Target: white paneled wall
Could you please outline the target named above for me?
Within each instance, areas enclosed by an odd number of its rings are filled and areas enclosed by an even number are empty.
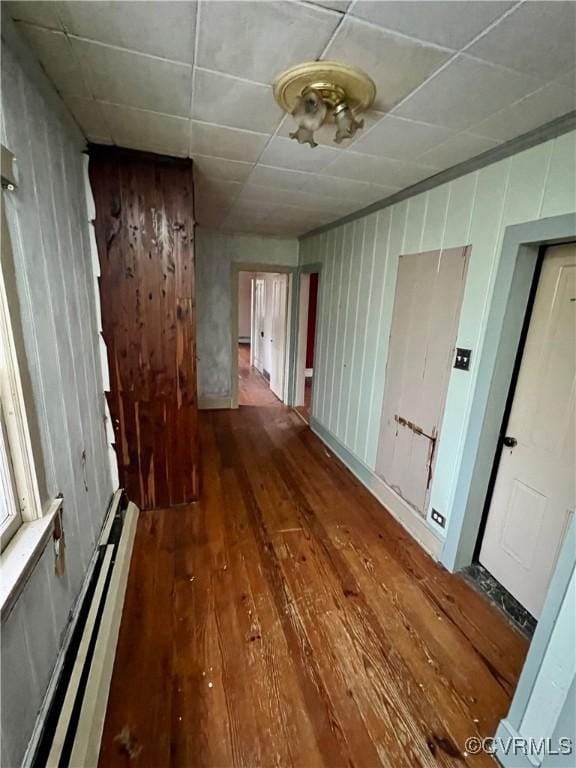
[[[450,380],[430,503],[449,517],[459,468],[482,346],[492,341],[485,338],[485,325],[506,226],[576,211],[576,134],[570,133],[498,162],[446,184],[382,210],[302,241],[300,263],[323,263],[320,285],[319,350],[314,379],[313,418],[370,472],[374,469],[383,395],[388,344],[399,254],[470,245],[472,249],[459,327],[458,346],[473,349],[471,372],[453,371]]]
[[[83,172],[83,142],[80,134],[65,128],[37,90],[7,46],[2,47],[2,142],[15,156],[18,169],[18,189],[5,195],[6,211],[11,238],[27,362],[40,435],[47,490],[45,502],[62,492],[66,541],[66,575],[55,576],[51,543],[47,546],[26,587],[2,626],[2,765],[19,766],[31,734],[69,619],[95,547],[96,539],[113,490],[107,454],[102,379]]]

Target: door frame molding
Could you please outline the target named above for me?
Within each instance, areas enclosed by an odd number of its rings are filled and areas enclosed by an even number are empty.
[[[452,573],[471,564],[476,545],[506,405],[540,248],[544,246],[562,244],[576,239],[576,213],[572,213],[508,226],[505,231],[488,317],[485,338],[495,343],[485,343],[481,352],[468,429],[466,435],[446,537],[440,558],[441,563]]]
[[[504,447],[503,440],[508,431],[508,426],[515,397],[527,339],[530,326],[545,255],[548,246],[541,246],[538,251],[538,255],[535,266],[522,327],[519,338],[515,361],[501,424],[499,439],[495,452],[494,459],[480,523],[473,556],[474,561],[478,561],[492,501],[495,486],[498,475]]]
[[[314,335],[316,340],[318,339],[321,312],[322,292],[322,262],[312,262],[314,263],[302,264],[298,269],[295,277],[296,291],[297,295],[295,303],[295,310],[293,318],[292,338],[296,339],[293,347],[293,356],[290,360],[290,367],[293,372],[291,379],[292,388],[291,393],[291,405],[296,405],[296,396],[298,360],[301,350],[298,349],[298,345],[300,325],[301,320],[300,315],[300,304],[301,276],[318,273],[318,288],[316,318]],[[316,383],[319,377],[313,377],[312,386],[312,403],[316,402]]]
[[[298,291],[295,287],[295,277],[299,269],[295,266],[277,265],[268,263],[246,262],[231,262],[231,277],[232,293],[230,326],[231,330],[230,343],[231,367],[231,395],[230,408],[235,409],[239,408],[238,354],[237,350],[238,342],[239,282],[239,272],[246,272],[282,274],[288,274],[287,299],[286,347],[284,392],[286,392],[285,405],[291,405],[294,388],[294,381],[293,350],[295,343],[293,324],[293,319],[297,313]]]
[[[449,571],[453,572],[471,563],[478,537],[507,402],[511,387],[529,301],[541,248],[576,241],[576,212],[509,226],[505,230],[500,259],[489,310],[486,337],[495,341],[485,345],[481,353],[478,375],[457,483],[454,502],[440,561]],[[507,716],[500,721],[495,738],[522,736],[522,722],[529,707],[537,705],[536,683],[553,635],[553,631],[576,565],[576,522],[571,520],[551,581],[540,617]],[[527,758],[523,761],[498,749],[497,756],[503,766],[532,768],[534,763]]]

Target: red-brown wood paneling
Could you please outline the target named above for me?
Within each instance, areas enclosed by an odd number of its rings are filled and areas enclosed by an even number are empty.
[[[115,433],[120,480],[130,497],[143,509],[170,506],[198,499],[199,459],[197,412],[194,284],[194,238],[192,162],[111,148],[91,147],[89,173],[96,206],[95,230],[101,271],[100,284],[103,333],[107,348],[111,389],[108,400]]]

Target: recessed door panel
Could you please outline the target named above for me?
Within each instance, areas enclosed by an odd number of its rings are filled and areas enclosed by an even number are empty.
[[[468,247],[400,256],[390,340],[376,469],[378,475],[423,516],[426,512],[442,415],[453,358],[469,252]]]

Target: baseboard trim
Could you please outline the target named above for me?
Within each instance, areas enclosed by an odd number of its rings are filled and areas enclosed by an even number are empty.
[[[428,525],[410,506],[367,466],[350,452],[341,442],[314,417],[311,417],[309,426],[312,430],[334,453],[357,478],[375,497],[382,505],[422,547],[434,560],[439,560],[443,542]]]
[[[199,410],[213,410],[232,409],[232,398],[228,396],[229,397],[200,397],[198,400],[198,406]]]
[[[29,747],[25,764],[37,768],[48,765],[52,766],[93,768],[97,766],[118,637],[139,510],[132,502],[126,503],[124,495],[115,494],[112,507],[103,528],[95,554],[95,564],[86,580],[87,586],[69,642],[60,654],[62,658],[61,670],[42,717],[37,742]]]
[[[33,764],[45,727],[48,715],[57,689],[59,685],[72,639],[75,633],[85,600],[93,581],[95,568],[99,560],[98,546],[92,556],[78,597],[70,614],[70,619],[64,633],[63,639],[45,695],[36,720],[35,726],[22,762],[22,768],[30,768]],[[120,489],[114,493],[109,505],[102,528],[102,535],[109,530],[122,498],[123,491]]]
[[[70,766],[97,766],[118,639],[131,559],[139,512],[138,508],[130,502],[127,508],[108,591],[108,597],[105,604],[91,664],[89,681],[85,692],[70,760]]]

